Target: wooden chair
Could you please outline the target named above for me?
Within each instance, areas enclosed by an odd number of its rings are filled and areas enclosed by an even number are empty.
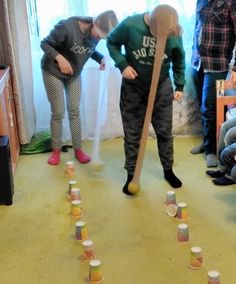
[[[226,117],[225,118],[226,110],[226,106],[227,106],[231,104],[236,104],[236,90],[235,86],[232,86],[232,83],[228,80],[217,80],[216,85],[217,98],[216,101],[216,131],[217,131],[216,135],[217,141],[218,143],[220,128],[223,122],[225,121]],[[228,90],[231,89],[235,91],[235,95],[227,96],[225,94],[225,90]]]

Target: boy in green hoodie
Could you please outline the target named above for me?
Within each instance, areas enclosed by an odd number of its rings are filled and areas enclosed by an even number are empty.
[[[137,158],[148,99],[150,89],[155,52],[156,38],[150,33],[150,20],[151,14],[147,13],[143,13],[128,17],[121,22],[107,37],[107,46],[110,54],[115,62],[115,66],[119,68],[122,74],[121,94],[120,101],[120,107],[124,133],[125,168],[127,171],[127,180],[123,188],[124,194],[130,194],[128,190],[128,185],[133,177]],[[168,38],[166,43],[165,52],[162,65],[153,112],[151,123],[154,129],[157,138],[158,152],[164,173],[164,177],[173,188],[178,188],[182,186],[182,182],[175,176],[172,169],[174,160],[173,154],[172,117],[173,99],[180,100],[183,96],[183,89],[185,82],[185,53],[183,47],[180,27],[177,34]],[[175,90],[174,92],[169,72],[172,67]],[[122,47],[124,47],[124,53],[122,53]]]

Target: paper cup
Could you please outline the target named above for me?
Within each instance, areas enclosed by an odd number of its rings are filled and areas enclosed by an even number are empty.
[[[166,205],[174,204],[175,206],[176,202],[176,196],[175,191],[167,191],[166,196]]]
[[[96,257],[94,249],[93,241],[91,240],[86,240],[82,242],[82,245],[84,250],[82,255],[81,256],[81,260],[86,261],[90,261]]]
[[[188,219],[187,204],[182,202],[180,203],[178,203],[178,205],[176,217],[181,220],[185,220]]]
[[[73,176],[74,176],[75,172],[74,162],[73,161],[69,161],[67,162],[66,163],[66,171],[69,177],[70,175],[70,177]]]
[[[169,205],[168,204],[166,208],[167,214],[171,217],[176,217],[177,211],[178,206],[174,204],[170,204]]]
[[[102,282],[104,278],[101,269],[101,261],[99,260],[91,260],[89,263],[89,275],[88,279],[89,283],[100,283]]]
[[[189,241],[189,233],[188,226],[189,225],[182,223],[178,225],[177,240],[177,241],[181,243],[185,243]]]
[[[78,187],[78,182],[75,180],[70,180],[68,183],[68,195],[70,195],[71,191],[71,189]]]
[[[81,203],[83,203],[79,200],[73,200],[71,203],[71,216],[74,218],[81,218],[83,215],[81,207]]]
[[[81,188],[72,188],[70,194],[70,199],[71,201],[76,200],[81,200],[80,189]]]
[[[202,251],[200,247],[192,247],[190,253],[190,260],[189,267],[192,269],[196,269],[194,270],[200,269],[204,266],[203,261]]]
[[[77,223],[76,221],[75,228],[75,239],[78,240],[82,241],[88,239],[88,235],[86,223],[82,221],[78,221]]]
[[[208,284],[220,284],[220,274],[219,272],[215,270],[212,270],[208,272]]]

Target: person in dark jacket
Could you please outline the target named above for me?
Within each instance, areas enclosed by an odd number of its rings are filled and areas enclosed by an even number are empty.
[[[236,61],[234,60],[232,64],[232,71],[230,68],[230,63],[233,57],[233,52],[236,40],[236,0],[197,0],[196,5],[196,20],[194,34],[191,65],[192,65],[192,76],[195,84],[201,112],[202,126],[203,142],[192,149],[190,153],[195,154],[205,152],[206,166],[209,167],[216,167],[218,163],[216,152],[217,152],[216,145],[216,80],[225,80],[228,73],[230,71],[229,78],[234,82],[236,82]]]

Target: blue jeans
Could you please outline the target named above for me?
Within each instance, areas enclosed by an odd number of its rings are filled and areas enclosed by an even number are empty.
[[[216,154],[216,95],[216,80],[223,80],[226,78],[228,71],[222,72],[205,72],[201,69],[198,71],[193,69],[192,72],[193,80],[195,84],[201,111],[202,125],[202,129],[204,144],[204,150],[206,154]]]

